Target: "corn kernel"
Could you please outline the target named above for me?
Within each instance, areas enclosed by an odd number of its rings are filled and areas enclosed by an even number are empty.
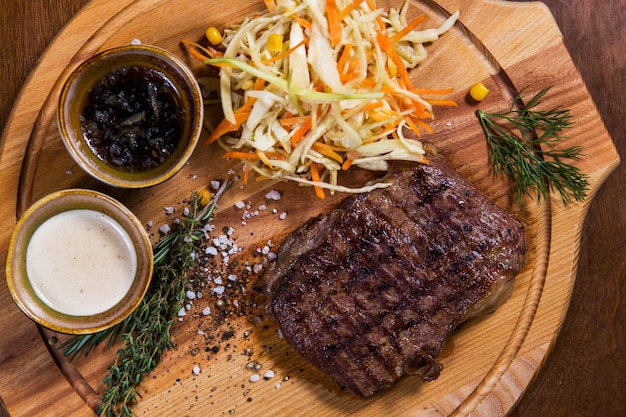
[[[223,39],[222,35],[218,29],[214,27],[209,27],[206,31],[206,37],[212,45],[217,45],[221,43]]]
[[[491,91],[481,82],[479,82],[474,85],[471,88],[469,92],[471,97],[476,101],[480,101],[484,100],[489,93]]]
[[[274,33],[269,36],[267,40],[267,47],[268,51],[273,52],[282,52],[283,48],[283,38],[280,34]]]
[[[198,197],[201,205],[205,206],[206,205],[210,202],[211,198],[211,192],[206,189],[202,189],[198,191]]]
[[[398,71],[397,65],[390,59],[388,59],[387,62],[388,71],[388,75],[393,78],[394,77],[397,75]]]

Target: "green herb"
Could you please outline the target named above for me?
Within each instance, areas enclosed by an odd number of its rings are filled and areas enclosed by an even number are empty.
[[[87,355],[93,347],[107,340],[109,348],[119,336],[123,344],[117,351],[114,362],[109,368],[109,373],[104,379],[104,383],[108,388],[102,397],[102,403],[98,410],[99,416],[131,416],[130,408],[137,400],[138,393],[136,389],[145,374],[153,370],[159,363],[164,352],[172,347],[171,330],[183,302],[188,284],[188,271],[194,264],[193,254],[199,241],[204,234],[204,226],[211,219],[219,198],[233,181],[226,181],[215,194],[207,205],[202,208],[197,192],[191,195],[189,205],[190,213],[171,234],[160,240],[153,248],[154,258],[154,271],[150,288],[138,308],[126,320],[111,328],[95,334],[75,336],[63,344],[64,354],[72,359],[81,351]]]
[[[521,205],[525,194],[533,198],[536,194],[538,202],[548,197],[549,193],[555,191],[559,193],[565,206],[573,200],[583,201],[587,194],[589,184],[588,177],[580,172],[578,168],[566,162],[566,160],[578,160],[583,156],[581,147],[577,146],[564,149],[557,149],[553,146],[566,137],[560,135],[561,131],[572,125],[570,110],[558,107],[547,110],[537,110],[540,101],[551,87],[546,87],[534,96],[526,105],[516,108],[522,101],[523,90],[517,94],[510,109],[504,113],[486,113],[480,110],[475,111],[486,135],[492,161],[496,173],[504,172],[514,183],[514,196]]]

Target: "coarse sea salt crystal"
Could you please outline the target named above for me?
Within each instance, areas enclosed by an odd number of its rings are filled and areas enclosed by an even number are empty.
[[[217,249],[215,247],[211,246],[210,246],[205,249],[205,254],[210,255],[217,255],[218,253]]]
[[[220,186],[220,182],[215,180],[211,181],[211,186],[214,190],[218,190]]]
[[[284,220],[287,216],[287,214],[288,213],[284,212],[280,214],[279,217],[280,220]]]
[[[224,293],[225,289],[225,287],[220,285],[214,288],[213,291],[215,294],[220,295]]]
[[[245,203],[242,201],[237,201],[239,202],[235,203],[235,207],[239,209],[241,209],[245,207]]]
[[[227,276],[227,278],[228,280],[233,282],[237,280],[237,276],[235,274],[231,274]]]
[[[272,190],[266,194],[265,197],[266,199],[273,200],[280,200],[281,198],[281,196],[279,192],[275,190]]]
[[[190,290],[186,291],[186,297],[191,300],[192,300],[196,298],[196,293]]]
[[[181,317],[185,316],[186,314],[186,309],[183,307],[182,306],[178,312],[178,316]]]
[[[194,365],[193,369],[192,370],[192,371],[194,375],[198,375],[200,372],[200,367],[198,365]]]
[[[169,215],[174,213],[175,209],[172,207],[165,207],[164,209],[166,213],[167,214]]]
[[[159,232],[163,234],[167,234],[171,229],[169,225],[168,224],[164,224],[159,228]]]
[[[263,374],[264,379],[270,379],[274,377],[275,375],[275,374],[272,370],[268,370]]]
[[[261,377],[257,374],[254,374],[250,376],[250,382],[255,382],[259,381]]]
[[[204,308],[202,312],[203,315],[206,316],[211,314],[211,310],[208,306]]]

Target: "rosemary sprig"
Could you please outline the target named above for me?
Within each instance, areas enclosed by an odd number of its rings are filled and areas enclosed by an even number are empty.
[[[204,226],[211,219],[220,197],[233,182],[229,180],[223,183],[207,205],[201,208],[197,192],[191,195],[189,205],[190,213],[175,231],[163,238],[153,247],[154,259],[154,271],[150,288],[138,308],[122,322],[113,327],[98,333],[74,336],[62,345],[65,355],[74,358],[81,350],[86,355],[97,345],[107,340],[109,348],[119,336],[123,344],[117,351],[115,359],[103,381],[108,388],[102,397],[102,403],[98,410],[99,415],[109,417],[119,415],[126,417],[131,415],[131,407],[137,400],[138,393],[136,389],[145,374],[153,370],[159,363],[163,353],[172,347],[171,330],[176,321],[177,314],[183,302],[188,283],[187,271],[195,264],[192,255],[198,242],[204,234]]]
[[[509,110],[503,113],[486,113],[481,110],[475,111],[487,139],[491,158],[496,174],[502,172],[514,182],[514,195],[517,202],[523,205],[523,198],[525,194],[533,198],[536,194],[538,203],[547,198],[550,192],[555,191],[559,193],[565,206],[573,200],[583,201],[586,196],[589,185],[587,175],[581,173],[578,168],[564,161],[567,160],[578,160],[583,156],[581,147],[577,146],[564,149],[556,149],[554,145],[566,138],[559,133],[572,125],[572,116],[569,110],[556,107],[549,110],[537,110],[540,101],[551,87],[546,87],[536,94],[526,105],[516,108],[522,101],[523,89],[517,94]]]

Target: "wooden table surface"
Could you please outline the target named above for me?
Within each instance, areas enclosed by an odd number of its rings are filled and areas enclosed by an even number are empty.
[[[626,206],[626,164],[622,163],[606,181],[591,204],[582,235],[579,266],[575,288],[568,313],[557,341],[543,368],[511,415],[516,417],[527,416],[626,416],[626,297]],[[607,0],[600,2],[580,0],[545,0],[565,36],[565,42],[593,98],[622,159],[626,153],[626,11],[621,0]],[[43,51],[66,22],[86,4],[89,0],[4,0],[0,12],[0,38],[3,44],[1,59],[0,126],[4,127],[19,92]],[[4,357],[0,351],[0,366],[4,366]],[[0,380],[0,397],[4,390]]]

